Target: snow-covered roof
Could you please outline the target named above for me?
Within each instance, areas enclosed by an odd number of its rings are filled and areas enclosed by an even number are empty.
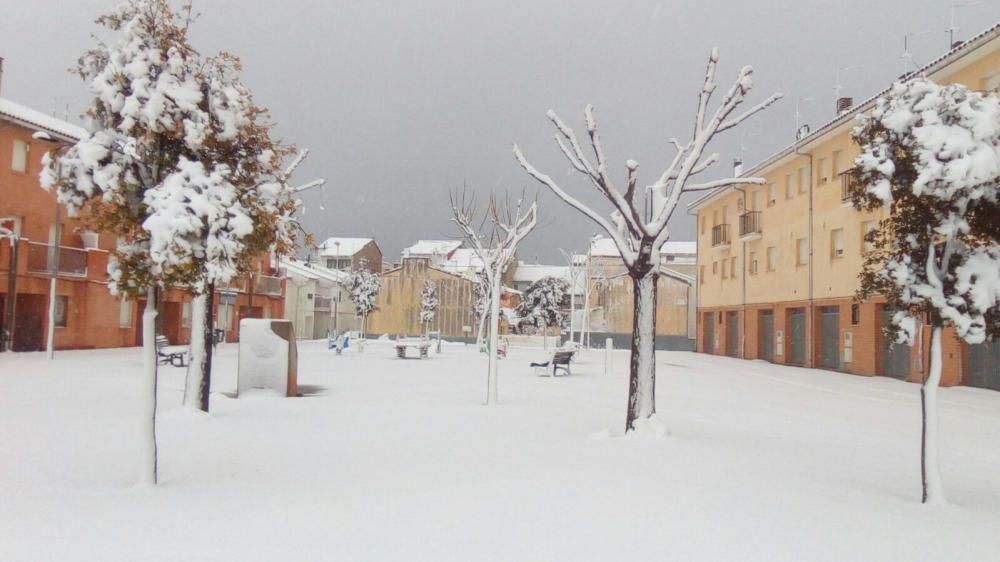
[[[459,240],[419,240],[416,244],[404,249],[402,253],[403,257],[432,256],[449,256],[464,244]]]
[[[86,129],[19,104],[4,98],[0,98],[0,119],[6,119],[26,127],[54,134],[64,140],[75,141],[87,135]]]
[[[307,264],[299,260],[284,258],[279,261],[279,266],[285,269],[286,273],[314,280],[324,280],[339,284],[343,284],[349,282],[350,274],[341,271],[329,269],[315,264]]]
[[[667,241],[661,247],[660,252],[661,256],[668,255],[695,255],[697,252],[695,241]],[[591,256],[598,257],[618,257],[620,254],[614,242],[611,238],[602,237],[594,239],[591,243]]]
[[[473,249],[463,248],[457,248],[451,254],[447,261],[441,263],[436,267],[450,273],[461,275],[476,274],[482,271],[484,266],[482,261]]]
[[[319,245],[321,257],[351,257],[365,247],[370,242],[374,242],[373,238],[329,237],[323,243]]]
[[[858,114],[863,113],[873,107],[877,99],[885,95],[891,87],[890,85],[823,124],[803,138],[791,143],[744,172],[740,177],[751,177],[760,175],[766,169],[791,155],[796,151],[820,140],[833,131],[845,126],[851,126]],[[1000,23],[995,23],[984,31],[957,45],[942,55],[894,81],[907,80],[921,76],[930,76],[940,72],[963,57],[976,52],[979,48],[1000,37]],[[722,194],[732,191],[737,186],[731,185],[709,191],[686,206],[695,211]]]
[[[530,284],[547,277],[552,277],[562,279],[571,284],[576,294],[583,294],[585,287],[585,274],[579,269],[574,284],[569,266],[558,266],[535,264],[527,264],[519,262],[513,276],[513,283],[519,283]]]

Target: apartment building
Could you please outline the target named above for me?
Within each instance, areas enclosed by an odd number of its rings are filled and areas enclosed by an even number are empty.
[[[293,321],[296,337],[300,339],[317,339],[359,328],[356,309],[350,298],[350,274],[344,271],[329,269],[313,263],[290,259],[282,259],[279,263],[279,267],[285,280],[285,318]]]
[[[4,350],[33,351],[45,349],[52,276],[56,277],[54,349],[101,348],[140,345],[142,340],[140,315],[145,303],[109,295],[107,269],[109,257],[117,242],[116,233],[86,231],[57,204],[55,195],[42,189],[39,184],[42,156],[47,152],[73,143],[86,133],[82,128],[0,97],[0,345]],[[283,285],[265,257],[261,257],[253,272],[216,291],[216,326],[224,330],[228,341],[238,340],[239,318],[283,315]],[[161,292],[157,330],[176,343],[187,343],[190,338],[190,296],[176,289]]]
[[[453,339],[474,338],[475,323],[472,307],[475,298],[474,281],[468,277],[450,273],[434,265],[429,256],[404,257],[401,266],[383,273],[381,280],[382,286],[376,300],[376,310],[369,315],[367,332],[372,335],[409,336],[421,336],[427,329],[440,332],[443,337]],[[420,321],[421,295],[426,279],[433,281],[437,287],[439,305],[435,320],[427,327]]]
[[[383,269],[383,253],[373,238],[331,237],[320,244],[313,262],[328,269],[347,271],[356,271],[364,269],[374,273],[380,273]]]
[[[855,210],[848,201],[853,161],[860,151],[850,138],[856,115],[869,110],[879,94],[855,106],[838,101],[838,116],[747,171],[744,175],[764,178],[765,184],[732,186],[709,193],[689,206],[698,216],[697,257],[698,281],[697,351],[793,365],[831,369],[861,375],[882,375],[915,382],[922,380],[927,368],[929,328],[912,347],[894,345],[882,333],[892,313],[879,298],[860,303],[854,298],[866,248],[864,237],[884,215]],[[1000,24],[955,47],[916,72],[940,83],[961,83],[973,89],[996,91],[1000,83]],[[1000,389],[1000,343],[967,346],[952,335],[944,339],[944,385],[964,384]]]

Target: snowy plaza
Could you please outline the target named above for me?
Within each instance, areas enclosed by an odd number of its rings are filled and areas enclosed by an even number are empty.
[[[236,344],[222,344],[218,349],[210,415],[180,406],[185,369],[160,367],[158,436],[161,477],[157,488],[135,487],[141,438],[137,422],[141,391],[141,349],[59,352],[51,363],[42,353],[0,356],[0,498],[0,560],[719,560],[991,560],[1000,548],[1000,446],[1000,393],[959,386],[940,390],[941,464],[950,504],[930,511],[919,504],[919,386],[885,378],[869,378],[682,352],[658,353],[658,416],[669,435],[648,431],[621,438],[627,387],[627,351],[615,351],[612,375],[604,375],[604,351],[588,350],[565,377],[538,376],[529,366],[544,350],[514,347],[500,364],[499,405],[485,408],[485,358],[471,346],[448,344],[425,360],[398,360],[389,342],[369,342],[363,354],[351,347],[338,357],[321,342],[299,342],[299,398],[283,398],[263,390],[236,397]]]

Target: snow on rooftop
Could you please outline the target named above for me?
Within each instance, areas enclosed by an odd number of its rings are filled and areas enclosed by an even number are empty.
[[[453,251],[448,259],[437,266],[440,269],[452,274],[461,275],[473,275],[482,271],[484,266],[482,261],[473,249],[463,248],[458,248]]]
[[[696,241],[667,241],[662,245],[660,250],[661,256],[666,255],[696,255]],[[620,254],[612,238],[602,238],[594,239],[591,244],[591,256],[600,257],[618,257]]]
[[[571,284],[573,280],[569,266],[559,266],[536,264],[528,264],[519,262],[513,276],[514,283],[528,285],[546,277],[552,277],[562,279]],[[577,275],[576,284],[576,293],[581,295],[583,291],[584,275],[582,273]]]
[[[80,127],[4,98],[0,98],[0,119],[6,118],[28,127],[54,133],[69,140],[77,140],[87,135],[87,131]]]
[[[286,273],[296,275],[310,279],[317,280],[325,280],[341,284],[348,282],[350,274],[343,272],[326,268],[313,263],[308,264],[299,260],[284,258],[279,261],[279,266],[285,269]]]
[[[320,246],[320,255],[323,257],[349,257],[354,255],[370,242],[374,242],[373,238],[329,237]]]
[[[416,244],[404,249],[402,253],[404,257],[427,256],[449,256],[453,252],[462,246],[463,242],[459,240],[419,240]]]

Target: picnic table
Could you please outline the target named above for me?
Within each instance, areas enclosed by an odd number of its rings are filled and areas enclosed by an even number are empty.
[[[421,359],[427,358],[430,345],[430,341],[420,338],[422,339],[399,339],[395,341],[395,346],[398,358],[406,358],[406,349],[413,348],[419,351],[418,357]]]

